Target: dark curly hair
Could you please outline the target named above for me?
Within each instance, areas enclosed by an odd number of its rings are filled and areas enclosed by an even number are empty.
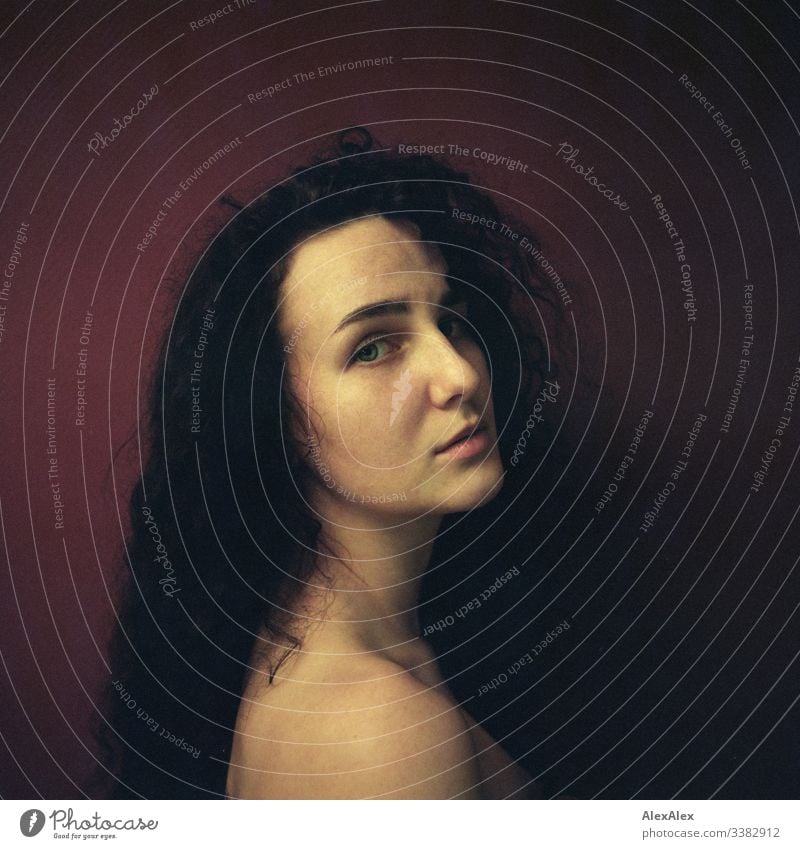
[[[543,347],[538,303],[548,299],[531,253],[480,220],[513,222],[517,233],[527,233],[519,222],[501,213],[489,192],[474,188],[467,175],[437,158],[375,150],[369,132],[360,127],[338,135],[335,145],[246,205],[223,199],[235,211],[208,243],[181,290],[154,374],[150,399],[148,460],[131,499],[131,528],[110,655],[111,671],[96,729],[103,757],[96,779],[115,775],[113,798],[223,798],[234,727],[254,639],[261,626],[284,651],[269,679],[300,640],[292,623],[292,601],[313,572],[320,527],[301,497],[304,475],[311,475],[306,457],[285,437],[291,417],[300,409],[281,378],[286,356],[276,326],[279,290],[293,248],[320,231],[357,218],[379,215],[414,223],[421,239],[438,246],[447,265],[449,285],[461,289],[489,363],[502,460],[506,469],[536,395],[551,367]],[[536,458],[531,450],[508,478],[498,498],[485,508],[445,520],[440,536],[457,520],[459,552],[510,504],[526,479],[526,464]],[[430,568],[447,556],[446,546],[435,548]]]

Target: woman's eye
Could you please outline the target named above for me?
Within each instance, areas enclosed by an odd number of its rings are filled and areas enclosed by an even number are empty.
[[[389,343],[383,338],[379,337],[368,341],[365,344],[361,345],[351,358],[350,362],[360,362],[367,363],[374,362],[380,358],[380,352],[382,348],[388,349]]]
[[[366,364],[376,362],[382,359],[396,347],[386,336],[378,335],[368,338],[363,341],[349,359],[349,364],[362,363]],[[440,320],[438,326],[447,339],[460,339],[471,335],[472,329],[465,317],[459,314],[453,314]]]
[[[442,331],[447,338],[458,338],[469,333],[471,329],[465,317],[458,315],[454,315],[440,321],[439,326]]]

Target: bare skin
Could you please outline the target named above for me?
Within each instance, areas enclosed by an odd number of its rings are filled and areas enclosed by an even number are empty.
[[[421,583],[443,516],[480,507],[501,489],[504,474],[498,451],[488,367],[479,344],[469,331],[465,307],[452,299],[442,256],[407,226],[376,215],[315,236],[295,251],[282,290],[280,330],[290,349],[286,367],[293,391],[308,408],[307,421],[296,423],[295,439],[310,446],[319,476],[308,498],[334,556],[318,553],[321,579],[306,586],[293,612],[306,623],[301,649],[282,665],[272,685],[264,684],[264,672],[277,655],[261,637],[257,640],[235,730],[227,792],[235,798],[538,798],[530,778],[457,703],[442,677],[430,646],[421,638],[417,608]],[[488,437],[470,457],[455,456],[442,451],[465,427],[477,427]],[[365,314],[375,302],[395,305]]]
[[[304,641],[304,653],[291,656],[270,686],[261,675],[252,674],[239,712],[226,792],[233,798],[266,799],[451,799],[541,799],[540,787],[464,709],[459,707],[441,675],[431,648],[421,639],[394,651],[393,657],[328,638],[322,627]]]

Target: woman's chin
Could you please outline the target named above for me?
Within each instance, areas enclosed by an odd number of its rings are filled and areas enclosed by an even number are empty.
[[[505,472],[501,470],[494,481],[483,494],[479,501],[475,506],[476,509],[485,505],[496,498],[502,489],[505,481]]]
[[[468,512],[479,508],[487,504],[496,498],[503,486],[505,478],[505,472],[499,467],[495,474],[485,476],[476,474],[471,481],[464,485],[442,502],[442,512],[446,514]]]
[[[428,480],[427,485],[416,486],[407,479],[393,483],[388,480],[382,480],[383,490],[376,489],[374,480],[361,487],[355,482],[335,489],[319,485],[315,490],[315,495],[310,500],[317,514],[335,522],[361,524],[360,519],[370,520],[381,516],[387,521],[409,521],[426,517],[463,513],[480,508],[495,499],[503,488],[505,473],[498,454],[495,463],[490,456],[481,466],[470,470],[470,474],[445,480],[446,474]]]

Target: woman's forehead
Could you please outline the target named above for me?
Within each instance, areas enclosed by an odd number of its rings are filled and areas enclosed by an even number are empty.
[[[384,275],[393,271],[408,271],[412,270],[441,271],[444,264],[437,246],[419,241],[418,229],[408,221],[391,220],[379,215],[343,224],[312,237],[295,250],[289,264],[287,281],[291,285],[309,278],[321,278],[342,282],[347,278]]]
[[[390,299],[412,290],[421,293],[440,290],[448,269],[437,246],[419,241],[416,228],[405,222],[394,222],[382,217],[375,217],[345,224],[313,237],[295,250],[282,286],[281,310],[284,328],[300,321],[309,310],[325,313],[322,317],[345,311],[378,295]],[[318,307],[323,300],[326,304],[323,312]]]

